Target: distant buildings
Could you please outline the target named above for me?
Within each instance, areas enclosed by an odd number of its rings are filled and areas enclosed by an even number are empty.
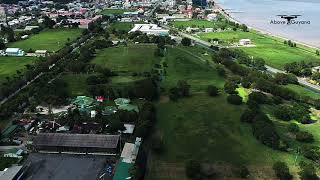
[[[155,24],[135,24],[134,28],[129,31],[130,32],[134,32],[139,31],[143,33],[145,33],[149,35],[160,35],[162,36],[167,35],[169,34],[169,30],[162,29],[162,28]]]

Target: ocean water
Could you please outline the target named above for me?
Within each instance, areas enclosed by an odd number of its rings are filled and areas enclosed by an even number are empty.
[[[225,9],[233,17],[239,21],[252,27],[266,31],[270,33],[294,40],[300,42],[315,46],[320,48],[320,0],[218,0],[218,4]],[[270,24],[271,20],[284,21],[278,15],[302,15],[295,19],[297,21],[310,21],[310,24],[293,24],[289,25],[285,24]]]

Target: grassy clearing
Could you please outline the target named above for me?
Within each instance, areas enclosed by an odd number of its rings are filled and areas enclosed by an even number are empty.
[[[94,63],[110,69],[114,71],[135,72],[149,72],[152,68],[157,59],[154,55],[154,50],[156,49],[156,45],[130,45],[127,47],[122,46],[118,47],[105,49],[97,53],[97,56],[93,59],[92,63]]]
[[[6,81],[6,77],[10,77],[11,78],[16,74],[17,70],[22,71],[26,68],[25,65],[35,63],[38,58],[32,57],[7,57],[1,56],[0,59],[0,83]]]
[[[133,12],[137,10],[134,9],[105,9],[99,14],[106,15],[111,15],[109,14],[116,15],[121,15],[125,12]]]
[[[70,42],[74,40],[81,35],[82,30],[78,28],[62,28],[60,29],[51,29],[43,31],[38,34],[34,35],[27,39],[11,43],[8,44],[9,47],[15,47],[23,49],[24,51],[28,51],[30,48],[34,50],[47,50],[51,52],[56,51],[57,51],[63,47],[64,47],[67,42],[69,37]]]
[[[320,94],[304,87],[299,85],[290,84],[288,85],[284,86],[292,90],[298,94],[303,96],[307,96],[313,99],[320,99]]]
[[[166,69],[167,73],[164,80],[162,84],[163,86],[168,88],[176,86],[177,82],[180,80],[186,80],[191,86],[191,90],[196,91],[205,90],[208,85],[214,85],[220,88],[222,88],[224,84],[223,78],[219,77],[214,69],[206,64],[198,58],[198,56],[191,53],[192,52],[187,53],[189,49],[179,48],[181,49],[175,48],[168,48],[168,55],[164,59],[168,66]]]
[[[236,90],[238,93],[241,98],[242,96],[243,102],[247,102],[249,97],[250,91],[251,90],[241,87],[237,88]]]
[[[114,29],[122,31],[130,31],[133,27],[135,23],[131,22],[116,22],[110,25],[110,27],[111,30]]]
[[[68,89],[69,95],[73,97],[83,95],[89,95],[89,93],[87,91],[87,86],[86,79],[90,76],[87,74],[65,74],[64,76],[63,74],[61,78],[68,84]]]
[[[199,34],[200,38],[204,40],[208,40],[210,39],[217,38],[225,42],[222,44],[226,44],[237,43],[241,39],[250,39],[256,47],[243,47],[242,49],[246,52],[251,56],[265,58],[266,64],[276,68],[283,69],[285,64],[288,63],[300,61],[311,62],[320,62],[320,57],[315,55],[315,50],[311,50],[311,49],[299,46],[297,48],[293,48],[286,45],[281,40],[257,33],[257,32],[228,31],[228,32],[209,33],[205,33]]]

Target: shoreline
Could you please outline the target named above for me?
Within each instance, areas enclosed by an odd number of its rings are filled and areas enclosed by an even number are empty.
[[[320,47],[303,42],[299,41],[298,41],[294,39],[287,38],[283,36],[275,34],[257,27],[247,25],[246,23],[248,29],[256,31],[264,35],[266,35],[271,37],[280,39],[284,41],[286,40],[286,41],[290,40],[294,42],[298,45],[303,46],[307,48],[310,48],[316,50],[320,49]],[[245,24],[243,23],[241,22],[225,11],[225,10],[220,4],[219,6],[217,0],[215,0],[215,3],[214,8],[216,9],[229,20],[236,23],[240,24]]]

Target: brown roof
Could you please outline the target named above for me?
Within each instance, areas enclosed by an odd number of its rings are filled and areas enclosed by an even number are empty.
[[[36,146],[47,146],[68,147],[81,147],[102,148],[116,148],[118,144],[119,139],[120,135],[111,135],[89,134],[76,134],[54,133],[41,133],[34,137],[33,144]]]

